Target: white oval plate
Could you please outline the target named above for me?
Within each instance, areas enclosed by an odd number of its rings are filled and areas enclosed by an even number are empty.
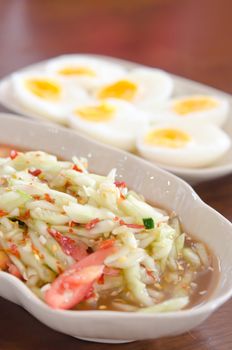
[[[13,276],[5,272],[0,272],[0,296],[20,305],[46,325],[56,330],[69,335],[94,341],[109,342],[123,342],[175,335],[186,332],[203,322],[209,315],[232,296],[232,256],[231,252],[232,240],[232,224],[222,216],[204,203],[187,183],[173,175],[139,158],[129,154],[87,139],[67,129],[54,125],[49,125],[7,114],[0,114],[1,123],[0,134],[0,143],[13,144],[19,147],[45,150],[58,155],[63,158],[69,159],[74,155],[83,156],[89,159],[89,168],[97,173],[104,174],[108,173],[113,167],[117,168],[119,178],[123,177],[129,187],[144,195],[147,201],[156,203],[169,210],[174,210],[181,218],[186,231],[205,242],[219,258],[221,266],[220,280],[214,292],[207,302],[189,310],[159,314],[146,314],[105,311],[67,311],[53,310],[40,300],[27,288],[25,284]]]
[[[203,181],[217,178],[232,173],[232,147],[230,150],[216,163],[208,167],[197,169],[174,167],[156,163],[159,166],[181,177],[191,184],[194,184]],[[230,103],[230,113],[232,114],[232,96],[221,91],[208,86],[177,76],[171,74],[174,81],[174,96],[177,96],[191,94],[210,94],[222,96],[228,99]],[[0,103],[10,110],[28,117],[43,120],[46,118],[38,114],[30,111],[18,103],[12,92],[9,75],[0,81]],[[142,65],[128,61],[110,57],[98,55],[79,54],[76,56],[101,58],[119,64],[128,69],[139,67],[144,67]],[[45,61],[29,66],[19,71],[25,71],[37,69],[43,69],[44,64],[48,61]],[[231,138],[232,141],[232,115],[230,115],[224,129]],[[50,122],[47,118],[46,122]]]

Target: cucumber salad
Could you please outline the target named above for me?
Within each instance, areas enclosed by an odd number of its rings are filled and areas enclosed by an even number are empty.
[[[88,172],[86,159],[73,157],[72,161],[59,161],[56,156],[40,151],[20,152],[12,150],[9,157],[0,159],[0,269],[9,273],[20,279],[40,298],[51,307],[57,309],[96,310],[108,310],[134,312],[158,312],[175,311],[191,306],[193,299],[206,293],[200,286],[200,282],[212,272],[212,256],[203,243],[198,242],[182,230],[178,217],[146,203],[143,197],[128,188],[125,182],[117,180],[116,169],[112,169],[109,174],[103,176]]]

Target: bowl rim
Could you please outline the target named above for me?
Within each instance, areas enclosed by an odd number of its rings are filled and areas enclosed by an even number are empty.
[[[55,310],[51,308],[37,297],[23,282],[6,272],[0,271],[0,280],[3,279],[15,286],[21,297],[27,297],[35,304],[51,314],[62,315],[69,317],[90,317],[101,318],[122,317],[130,319],[136,317],[140,319],[147,318],[169,319],[175,317],[175,318],[190,317],[197,315],[208,314],[212,312],[229,299],[232,295],[232,282],[230,289],[226,292],[216,297],[212,295],[210,299],[192,308],[172,312],[147,314],[138,312],[102,311],[95,310],[87,311],[63,310]],[[185,188],[187,192],[191,194],[197,202],[197,205],[204,207],[210,212],[218,217],[219,220],[230,228],[232,233],[232,223],[221,214],[204,202],[190,185],[182,179],[171,173],[154,165],[149,162],[134,155],[107,145],[103,145],[99,142],[82,135],[78,135],[71,130],[63,127],[52,124],[47,129],[47,123],[42,123],[38,121],[26,119],[16,115],[7,113],[0,113],[0,118],[5,120],[5,122],[11,124],[12,122],[15,126],[18,122],[24,127],[31,126],[37,132],[37,127],[51,133],[54,132],[73,136],[90,143],[91,145],[100,147],[107,151],[119,154],[123,157],[126,156],[141,164],[148,165],[155,171],[164,175],[173,180],[178,182]]]

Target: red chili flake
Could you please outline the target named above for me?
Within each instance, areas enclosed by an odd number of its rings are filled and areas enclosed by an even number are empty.
[[[98,280],[97,283],[102,285],[103,283],[104,285],[104,274],[102,274]]]
[[[119,181],[115,181],[114,183],[116,187],[120,188],[124,188],[127,187],[126,182],[122,181],[123,182]]]
[[[69,221],[68,226],[70,227],[74,227],[76,224],[76,222],[74,221]]]
[[[126,199],[126,198],[121,192],[120,194],[120,198],[119,196],[118,203],[120,204],[122,201]]]
[[[144,225],[134,224],[127,224],[125,225],[129,228],[141,229],[144,229]]]
[[[59,262],[57,260],[56,264],[59,274],[63,273],[63,271],[62,267],[61,267]]]
[[[102,241],[99,245],[99,249],[106,249],[112,247],[115,243],[115,239],[109,239]]]
[[[75,240],[74,240],[69,237],[63,235],[58,231],[57,230],[48,228],[48,231],[51,236],[59,243],[62,249],[66,254],[71,256],[76,260],[80,260],[87,256],[87,247],[84,243],[80,242],[77,244]]]
[[[147,269],[146,270],[147,274],[155,280],[156,280],[155,275],[154,277],[153,272]]]
[[[97,218],[94,219],[89,222],[90,223],[85,224],[85,228],[88,230],[89,230],[93,229],[96,225],[96,224],[100,222],[101,221]]]
[[[29,173],[34,176],[38,176],[43,172],[39,169],[36,169],[32,171],[32,170],[29,169],[28,172]]]
[[[20,258],[20,254],[16,245],[17,244],[12,243],[11,245],[10,243],[10,246],[8,250],[10,254],[11,254],[19,258]]]
[[[51,197],[48,193],[45,193],[44,196],[45,200],[50,203],[54,204],[55,202],[56,201],[52,198]]]
[[[28,211],[27,209],[23,215],[21,215],[19,219],[24,220],[31,218],[30,217],[30,211],[28,208]]]
[[[13,160],[18,156],[18,152],[15,150],[11,150],[10,153],[10,158]]]
[[[120,225],[124,225],[128,227],[129,228],[139,229],[143,229],[144,227],[144,225],[134,224],[128,224],[126,223],[122,220],[120,220],[119,223]]]
[[[73,229],[71,227],[70,229],[69,227],[68,232],[72,234],[73,233],[74,233]]]
[[[0,217],[2,217],[7,215],[9,214],[5,211],[0,209]]]
[[[21,245],[25,245],[27,241],[26,238],[24,238],[20,241]],[[25,232],[24,234],[26,234]]]
[[[40,251],[35,247],[36,246],[32,244],[31,246],[32,248],[33,253],[38,256],[39,256],[40,259],[44,259],[44,255],[40,253]]]
[[[116,222],[119,220],[119,217],[115,216],[116,217],[112,220]]]
[[[74,170],[82,173],[83,171],[83,170],[79,168],[75,163],[72,168]]]
[[[41,196],[39,195],[32,195],[32,197],[36,200],[40,200],[41,198]]]

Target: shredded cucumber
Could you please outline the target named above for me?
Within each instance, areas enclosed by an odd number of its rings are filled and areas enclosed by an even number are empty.
[[[133,312],[138,311],[144,313],[177,311],[187,306],[196,284],[195,279],[197,272],[210,267],[210,261],[207,250],[203,243],[187,243],[188,236],[182,230],[179,218],[174,215],[171,219],[165,211],[153,207],[144,201],[142,196],[133,191],[129,191],[124,181],[116,179],[116,169],[112,169],[106,177],[88,172],[86,159],[74,157],[72,162],[57,160],[57,157],[37,150],[36,152],[16,153],[14,157],[4,159],[0,158],[0,248],[9,258],[16,273],[40,298],[44,298],[46,289],[53,286],[53,282],[62,272],[71,267],[71,272],[79,260],[92,253],[98,255],[111,251],[100,263],[96,259],[96,264],[104,265],[104,276],[92,284],[93,296],[85,303],[99,307],[98,303],[107,296],[113,297],[112,308]],[[171,286],[169,296],[163,289],[165,285]],[[68,283],[60,289],[67,287]]]

